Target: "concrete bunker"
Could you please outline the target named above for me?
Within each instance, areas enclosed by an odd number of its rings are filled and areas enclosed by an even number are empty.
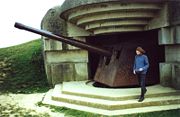
[[[155,84],[159,83],[164,86],[169,86],[178,89],[180,88],[178,84],[180,83],[179,77],[178,75],[180,58],[179,60],[180,50],[179,44],[180,26],[180,17],[178,8],[180,7],[180,3],[178,1],[162,0],[136,0],[136,3],[131,0],[93,0],[95,1],[87,0],[80,0],[76,1],[66,0],[62,6],[55,7],[49,10],[42,21],[41,28],[52,32],[58,34],[94,44],[107,46],[106,43],[111,43],[112,45],[118,41],[118,45],[121,41],[125,44],[129,41],[134,46],[140,45],[145,48],[150,59],[151,63],[149,74],[150,79],[152,78],[156,79],[149,84]],[[73,81],[79,81],[92,79],[97,66],[95,65],[98,61],[98,57],[96,55],[75,47],[43,37],[44,41],[44,52],[46,72],[49,83],[53,85],[64,82]],[[131,47],[132,56],[134,56],[134,47]],[[136,45],[134,41],[140,41]],[[97,58],[94,62],[92,58]]]

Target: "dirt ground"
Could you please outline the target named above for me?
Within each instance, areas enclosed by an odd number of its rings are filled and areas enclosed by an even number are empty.
[[[64,114],[52,112],[50,108],[43,106],[40,107],[36,104],[41,101],[42,101],[43,98],[45,94],[45,93],[26,94],[13,94],[9,93],[11,94],[0,94],[0,117],[64,117]]]

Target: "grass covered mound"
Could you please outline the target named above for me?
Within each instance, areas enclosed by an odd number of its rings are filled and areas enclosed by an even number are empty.
[[[27,43],[11,47],[5,48],[0,49],[0,88],[1,92],[6,92],[21,93],[25,93],[42,92],[46,91],[49,89],[47,81],[45,74],[43,57],[42,48],[42,43],[40,39],[39,39]]]

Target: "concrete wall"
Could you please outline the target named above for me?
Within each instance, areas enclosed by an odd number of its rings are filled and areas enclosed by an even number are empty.
[[[159,44],[165,46],[165,62],[160,64],[160,81],[163,86],[168,86],[172,87],[176,89],[180,89],[180,14],[180,9],[179,11],[180,6],[180,2],[171,2],[173,3],[169,3],[168,7],[169,19],[169,26],[165,27],[162,27],[159,31]]]
[[[163,5],[162,3],[162,9],[156,13],[156,16],[151,20],[150,21],[146,27],[144,28],[147,30],[155,29],[163,27],[169,26],[169,4],[168,3],[164,3]]]
[[[173,2],[169,2],[167,8],[168,8],[167,17],[169,24],[169,25],[162,27],[159,30],[159,44],[165,46],[165,61],[164,63],[160,63],[160,83],[164,86],[168,86],[172,87],[176,89],[180,89],[180,8],[180,1],[171,1]]]
[[[180,9],[180,1],[178,0],[175,1],[171,0],[173,1],[169,4],[169,10],[170,14],[169,12],[170,16],[169,14],[170,24],[172,25],[176,25],[180,24],[180,12],[179,7]],[[178,1],[179,1],[178,3],[177,1]]]
[[[72,81],[87,80],[88,76],[88,65],[87,67],[88,61],[88,57],[87,52],[79,49],[75,49],[77,50],[61,51],[56,51],[50,52],[46,51],[45,53],[46,67],[48,78],[53,85],[58,83],[62,83],[64,81]]]
[[[42,37],[44,41],[44,53],[45,65],[47,77],[49,84],[53,85],[54,86],[56,84],[61,83],[64,81],[74,81],[87,80],[88,78],[88,52],[79,48],[70,45],[57,41],[55,41],[51,39],[46,37]],[[66,22],[62,19],[59,16],[62,7],[58,6],[57,7],[51,8],[46,14],[43,19],[41,24],[41,28],[45,30],[50,31],[55,34],[71,37],[73,37],[77,38],[77,40],[85,41],[84,35],[85,36],[90,35],[90,33],[81,29],[82,28],[77,27],[74,25]]]

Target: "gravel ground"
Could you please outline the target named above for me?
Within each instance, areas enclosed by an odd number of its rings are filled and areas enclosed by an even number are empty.
[[[41,101],[42,101],[43,97],[44,97],[45,93],[37,93],[35,94],[0,94],[0,117],[64,117],[64,114],[52,112],[50,108],[43,106],[40,107],[36,104]]]

